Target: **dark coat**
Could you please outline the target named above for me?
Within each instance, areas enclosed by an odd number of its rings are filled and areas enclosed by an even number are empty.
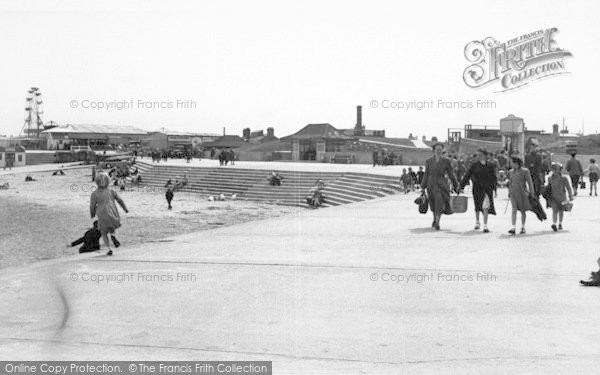
[[[71,243],[71,246],[76,246],[83,243],[83,245],[79,250],[79,252],[89,252],[101,249],[99,241],[101,237],[101,233],[97,228],[92,228],[85,232],[84,236]]]
[[[530,206],[529,210],[530,210],[536,214],[537,218],[541,221],[543,221],[547,219],[546,213],[545,212],[538,198],[530,195],[528,198],[529,198],[529,206]]]
[[[469,169],[461,181],[460,188],[463,189],[468,183],[469,179],[471,179],[473,183],[473,197],[476,211],[483,211],[482,205],[487,194],[490,204],[488,211],[489,213],[494,215],[496,215],[493,198],[493,193],[497,183],[496,170],[495,172],[496,167],[490,163],[483,164],[480,162],[475,162]]]
[[[455,190],[458,190],[459,185],[454,174],[449,158],[441,157],[437,162],[434,156],[426,161],[425,171],[421,185],[423,189],[427,189],[430,202],[431,211],[437,216],[443,214],[451,214],[452,212],[450,205],[450,193],[447,176],[451,181]]]

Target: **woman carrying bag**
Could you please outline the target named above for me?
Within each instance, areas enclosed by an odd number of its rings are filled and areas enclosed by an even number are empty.
[[[473,183],[473,187],[472,191],[475,208],[476,223],[474,229],[479,231],[480,227],[480,213],[483,213],[483,232],[488,234],[489,230],[487,224],[489,214],[496,215],[493,198],[495,187],[497,183],[497,179],[494,165],[488,162],[488,152],[484,149],[479,149],[477,154],[478,160],[472,164],[462,180],[460,186],[461,191],[467,185],[470,178]]]
[[[426,161],[425,170],[421,187],[423,190],[427,189],[427,197],[429,198],[430,208],[433,214],[434,219],[431,226],[436,230],[440,230],[440,219],[442,214],[452,214],[450,199],[450,191],[446,177],[447,175],[457,193],[459,189],[458,182],[456,179],[449,159],[442,156],[443,144],[438,142],[433,145],[432,148],[434,153],[433,157]]]

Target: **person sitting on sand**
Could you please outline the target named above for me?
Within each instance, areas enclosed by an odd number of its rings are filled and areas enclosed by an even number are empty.
[[[97,175],[95,183],[99,187],[91,194],[90,201],[90,214],[92,219],[97,216],[99,229],[102,235],[103,242],[108,249],[107,255],[113,255],[108,236],[110,234],[115,247],[119,247],[121,245],[114,235],[115,231],[121,226],[119,213],[115,203],[116,201],[127,214],[129,212],[124,202],[116,192],[109,188],[110,180],[108,175],[104,173]]]
[[[172,180],[170,178],[166,183],[164,187],[167,188],[171,186],[173,186]]]
[[[9,182],[6,182],[0,185],[0,190],[8,190],[9,188]]]
[[[61,169],[58,170],[52,173],[54,174],[51,175],[55,176],[59,175],[64,176],[65,174],[63,170]]]
[[[325,202],[325,195],[323,191],[325,185],[322,180],[318,179],[313,187],[309,191],[306,197],[307,202],[310,207],[317,208]]]
[[[29,182],[38,181],[31,176],[32,175],[27,175],[25,178],[25,182]]]
[[[93,223],[93,227],[85,232],[84,236],[67,245],[67,247],[71,247],[76,246],[83,243],[83,245],[79,249],[79,253],[92,252],[100,249],[100,245],[99,241],[101,237],[101,233],[98,229],[98,222],[96,219]]]
[[[283,178],[280,174],[274,171],[273,171],[270,177],[269,176],[269,181],[270,185],[275,186],[281,186]]]

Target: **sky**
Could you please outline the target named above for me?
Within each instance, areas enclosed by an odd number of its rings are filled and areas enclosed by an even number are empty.
[[[600,42],[600,1],[507,1],[497,2],[463,1],[248,1],[48,1],[0,2],[0,135],[18,135],[24,123],[25,97],[30,86],[40,87],[44,104],[43,122],[82,124],[132,125],[149,131],[164,128],[180,131],[240,134],[245,127],[257,130],[274,127],[276,136],[290,135],[309,123],[327,122],[340,129],[355,127],[357,105],[363,105],[363,123],[367,129],[386,129],[386,136],[401,137],[412,135],[446,138],[447,128],[461,128],[466,124],[499,126],[499,119],[511,113],[524,118],[527,128],[551,130],[552,124],[564,121],[572,132],[594,133],[600,130],[599,96]],[[532,31],[558,27],[557,45],[574,55],[564,61],[567,74],[536,81],[520,89],[498,94],[498,84],[474,89],[463,83],[463,72],[470,63],[463,56],[466,44],[492,36],[501,43]],[[438,108],[439,102],[493,101],[495,108]],[[393,102],[432,101],[436,106],[420,110],[383,108]]]

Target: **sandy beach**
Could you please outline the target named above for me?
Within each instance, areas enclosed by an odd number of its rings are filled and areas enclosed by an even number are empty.
[[[89,214],[89,197],[95,186],[91,181],[91,168],[66,170],[66,176],[52,176],[52,172],[29,173],[37,181],[25,182],[26,173],[16,172],[0,176],[0,183],[10,182],[10,190],[0,190],[0,223],[0,269],[78,253],[78,248],[65,246],[80,237],[92,224]],[[129,189],[123,192],[117,190],[128,206],[130,213],[126,214],[121,210],[122,227],[116,233],[123,246],[115,251],[126,251],[129,246],[150,242],[167,241],[170,236],[294,213],[303,210],[299,208],[241,201],[209,202],[197,194],[176,192],[172,210],[168,212],[163,189],[141,187]]]

